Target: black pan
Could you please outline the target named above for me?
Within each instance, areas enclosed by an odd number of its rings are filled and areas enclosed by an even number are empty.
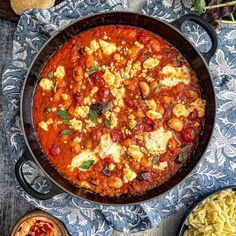
[[[217,37],[210,25],[199,17],[194,15],[186,15],[169,24],[162,21],[147,16],[134,13],[122,12],[113,12],[100,14],[81,19],[67,27],[52,37],[44,46],[40,51],[33,62],[28,72],[23,88],[21,100],[21,119],[23,132],[27,149],[17,162],[15,169],[17,179],[26,192],[38,199],[48,199],[63,192],[69,193],[81,198],[102,204],[116,205],[135,204],[156,198],[170,190],[175,186],[185,179],[198,163],[203,155],[211,138],[215,120],[216,103],[214,89],[208,67],[208,63],[215,52],[217,47]],[[188,61],[197,74],[202,91],[202,95],[207,102],[206,111],[206,116],[204,130],[201,135],[198,145],[186,165],[175,175],[165,183],[141,195],[123,195],[119,197],[103,197],[95,193],[90,192],[73,184],[67,179],[58,173],[49,161],[42,149],[37,138],[33,122],[32,111],[34,91],[43,68],[51,56],[63,45],[72,38],[82,32],[98,26],[109,25],[118,25],[116,24],[135,26],[152,32],[160,36],[176,47]],[[34,190],[26,181],[23,175],[22,166],[28,159],[36,162],[42,169],[51,181],[52,185],[51,191],[45,194],[40,193]],[[181,32],[181,26],[187,20],[193,21],[204,28],[210,37],[212,44],[211,49],[206,53],[199,52]]]

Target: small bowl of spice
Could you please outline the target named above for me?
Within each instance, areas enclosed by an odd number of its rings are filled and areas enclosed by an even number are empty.
[[[10,236],[69,236],[69,234],[62,222],[57,219],[51,215],[45,212],[37,210],[30,213],[24,216],[16,222],[16,223],[12,229]]]

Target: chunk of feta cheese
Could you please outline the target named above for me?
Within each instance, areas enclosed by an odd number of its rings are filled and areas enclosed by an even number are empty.
[[[182,117],[180,116],[187,117],[189,114],[189,112],[185,106],[186,105],[180,104],[176,104],[173,108],[172,110],[173,114],[177,117]]]
[[[116,127],[118,123],[118,117],[117,119],[116,113],[112,112],[111,115],[111,127],[112,129]]]
[[[82,121],[74,119],[73,118],[70,122],[71,128],[75,130],[81,131],[82,129]]]
[[[39,85],[43,90],[51,90],[53,87],[53,81],[50,80],[46,78],[42,78],[44,79],[40,80]]]
[[[99,43],[101,47],[104,54],[106,55],[110,55],[116,51],[117,49],[116,45],[112,43],[107,42],[103,40],[99,40]]]
[[[81,152],[79,153],[81,154],[74,156],[76,157],[73,157],[71,164],[69,166],[72,170],[76,168],[77,168],[82,171],[86,171],[86,170],[79,167],[86,161],[92,160],[96,162],[97,158],[94,152],[91,151],[87,149],[88,150],[85,150]]]
[[[153,168],[156,169],[161,170],[161,171],[165,170],[165,169],[168,165],[166,161],[162,162],[161,162],[157,165],[153,165]]]
[[[160,73],[164,75],[164,79],[159,81],[159,83],[161,86],[165,86],[170,87],[175,86],[180,83],[182,82],[186,85],[190,83],[191,77],[190,73],[187,67],[186,66],[178,67],[174,67],[170,65],[165,65],[167,66],[163,67]]]
[[[128,154],[134,159],[140,161],[140,160],[143,156],[143,154],[140,150],[139,146],[135,145],[130,145],[128,149]]]
[[[167,130],[166,130],[161,126],[160,128],[155,131],[151,132],[145,132],[144,135],[144,142],[146,147],[151,154],[157,154],[157,155],[165,152],[169,141],[172,137],[172,132]]]
[[[145,69],[151,69],[157,66],[159,63],[160,62],[159,59],[153,58],[148,58],[148,59],[144,61],[143,66]]]
[[[55,73],[54,71],[54,76],[55,76],[59,79],[63,79],[65,75],[65,70],[63,66],[58,66],[56,69]]]
[[[85,50],[88,55],[90,55],[97,51],[100,47],[97,41],[96,40],[92,40],[90,44],[90,47],[85,47]]]
[[[102,135],[99,146],[98,145],[97,150],[98,152],[100,157],[103,159],[109,156],[111,156],[114,160],[116,163],[120,162],[120,157],[124,154],[124,150],[121,146],[116,143],[115,143],[112,141],[109,133],[107,133]]]
[[[40,123],[38,124],[40,128],[41,128],[45,131],[48,131],[48,126],[46,122],[44,121],[40,121],[42,122],[38,122]]]
[[[78,117],[79,116],[83,118],[84,118],[88,115],[89,111],[89,107],[87,106],[80,106],[82,107],[77,106],[74,111],[73,114],[74,116]]]
[[[124,170],[123,168],[124,178],[124,183],[127,183],[133,180],[137,177],[137,174],[131,169],[130,168],[128,164],[126,164]]]
[[[110,72],[109,69],[106,69],[105,73],[104,73],[103,77],[105,81],[108,86],[112,86],[114,84],[115,80],[115,75]]]
[[[154,119],[158,119],[162,118],[162,115],[158,112],[151,110],[150,110],[146,112],[146,116],[154,120]]]

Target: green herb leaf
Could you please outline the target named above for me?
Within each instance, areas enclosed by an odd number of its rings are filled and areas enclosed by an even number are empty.
[[[186,146],[183,146],[180,150],[179,154],[175,161],[178,163],[180,163],[185,159],[187,151],[189,150],[189,145],[184,145]]]
[[[192,138],[193,137],[194,137],[196,133],[195,132],[193,129],[190,134]]]
[[[127,50],[124,51],[124,55],[127,56],[129,52],[128,48]]]
[[[63,118],[62,122],[67,125],[70,125],[70,120],[64,120]]]
[[[84,161],[81,166],[78,167],[84,170],[87,170],[94,164],[95,160],[86,160],[88,161]]]
[[[54,91],[56,94],[56,92],[58,85],[59,80],[56,80],[55,84],[54,85]]]
[[[52,109],[48,107],[49,108],[45,108],[44,111],[44,113],[48,113],[52,111]]]
[[[111,126],[111,121],[107,119],[105,119],[105,124],[109,129]]]
[[[179,54],[176,59],[178,61],[176,62],[181,62],[182,60],[182,56],[183,55]]]
[[[61,110],[56,113],[56,114],[62,118],[65,119],[70,117],[70,114],[65,110]]]
[[[197,13],[199,15],[200,15],[204,12],[205,12],[206,3],[205,0],[194,0],[194,1],[192,5],[192,6]]]
[[[89,112],[89,118],[93,123],[97,124],[98,120],[98,114],[95,112],[91,110]]]
[[[105,73],[105,68],[101,67],[100,66],[100,70],[104,73]]]
[[[123,76],[122,79],[125,80],[129,80],[129,77],[127,76]]]
[[[136,127],[136,123],[134,123],[131,127],[130,126],[131,130],[135,128]]]
[[[99,71],[99,66],[96,65],[91,67],[90,68],[88,72],[90,74],[94,73],[95,72]]]
[[[159,85],[159,86],[164,87],[166,85],[160,80],[158,81]]]
[[[152,164],[154,165],[155,164],[159,161],[160,157],[161,156],[154,156],[152,160]]]
[[[113,103],[111,102],[110,101],[104,109],[104,113],[105,112],[112,109],[113,107]]]
[[[52,71],[48,73],[48,78],[52,78],[54,75],[54,73]]]
[[[153,90],[154,94],[156,92],[158,87],[155,87]]]
[[[72,131],[70,130],[65,130],[61,131],[60,135],[62,136],[71,135],[72,133]]]

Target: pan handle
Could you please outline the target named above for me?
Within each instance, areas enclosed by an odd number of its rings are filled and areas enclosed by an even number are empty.
[[[181,31],[181,27],[184,22],[188,20],[196,23],[200,25],[208,34],[211,40],[212,44],[212,45],[209,51],[207,52],[201,52],[201,53],[209,65],[210,60],[216,52],[218,44],[217,34],[209,23],[200,17],[196,15],[192,14],[187,14],[172,22],[171,24],[180,31]]]
[[[15,166],[15,174],[18,181],[21,186],[25,191],[36,199],[45,200],[49,199],[61,193],[63,193],[65,192],[61,189],[51,181],[50,182],[52,187],[51,188],[49,192],[45,193],[41,193],[35,190],[26,180],[24,176],[23,170],[23,166],[28,160],[35,162],[32,157],[28,149],[26,147],[26,149],[22,156],[20,157]]]

